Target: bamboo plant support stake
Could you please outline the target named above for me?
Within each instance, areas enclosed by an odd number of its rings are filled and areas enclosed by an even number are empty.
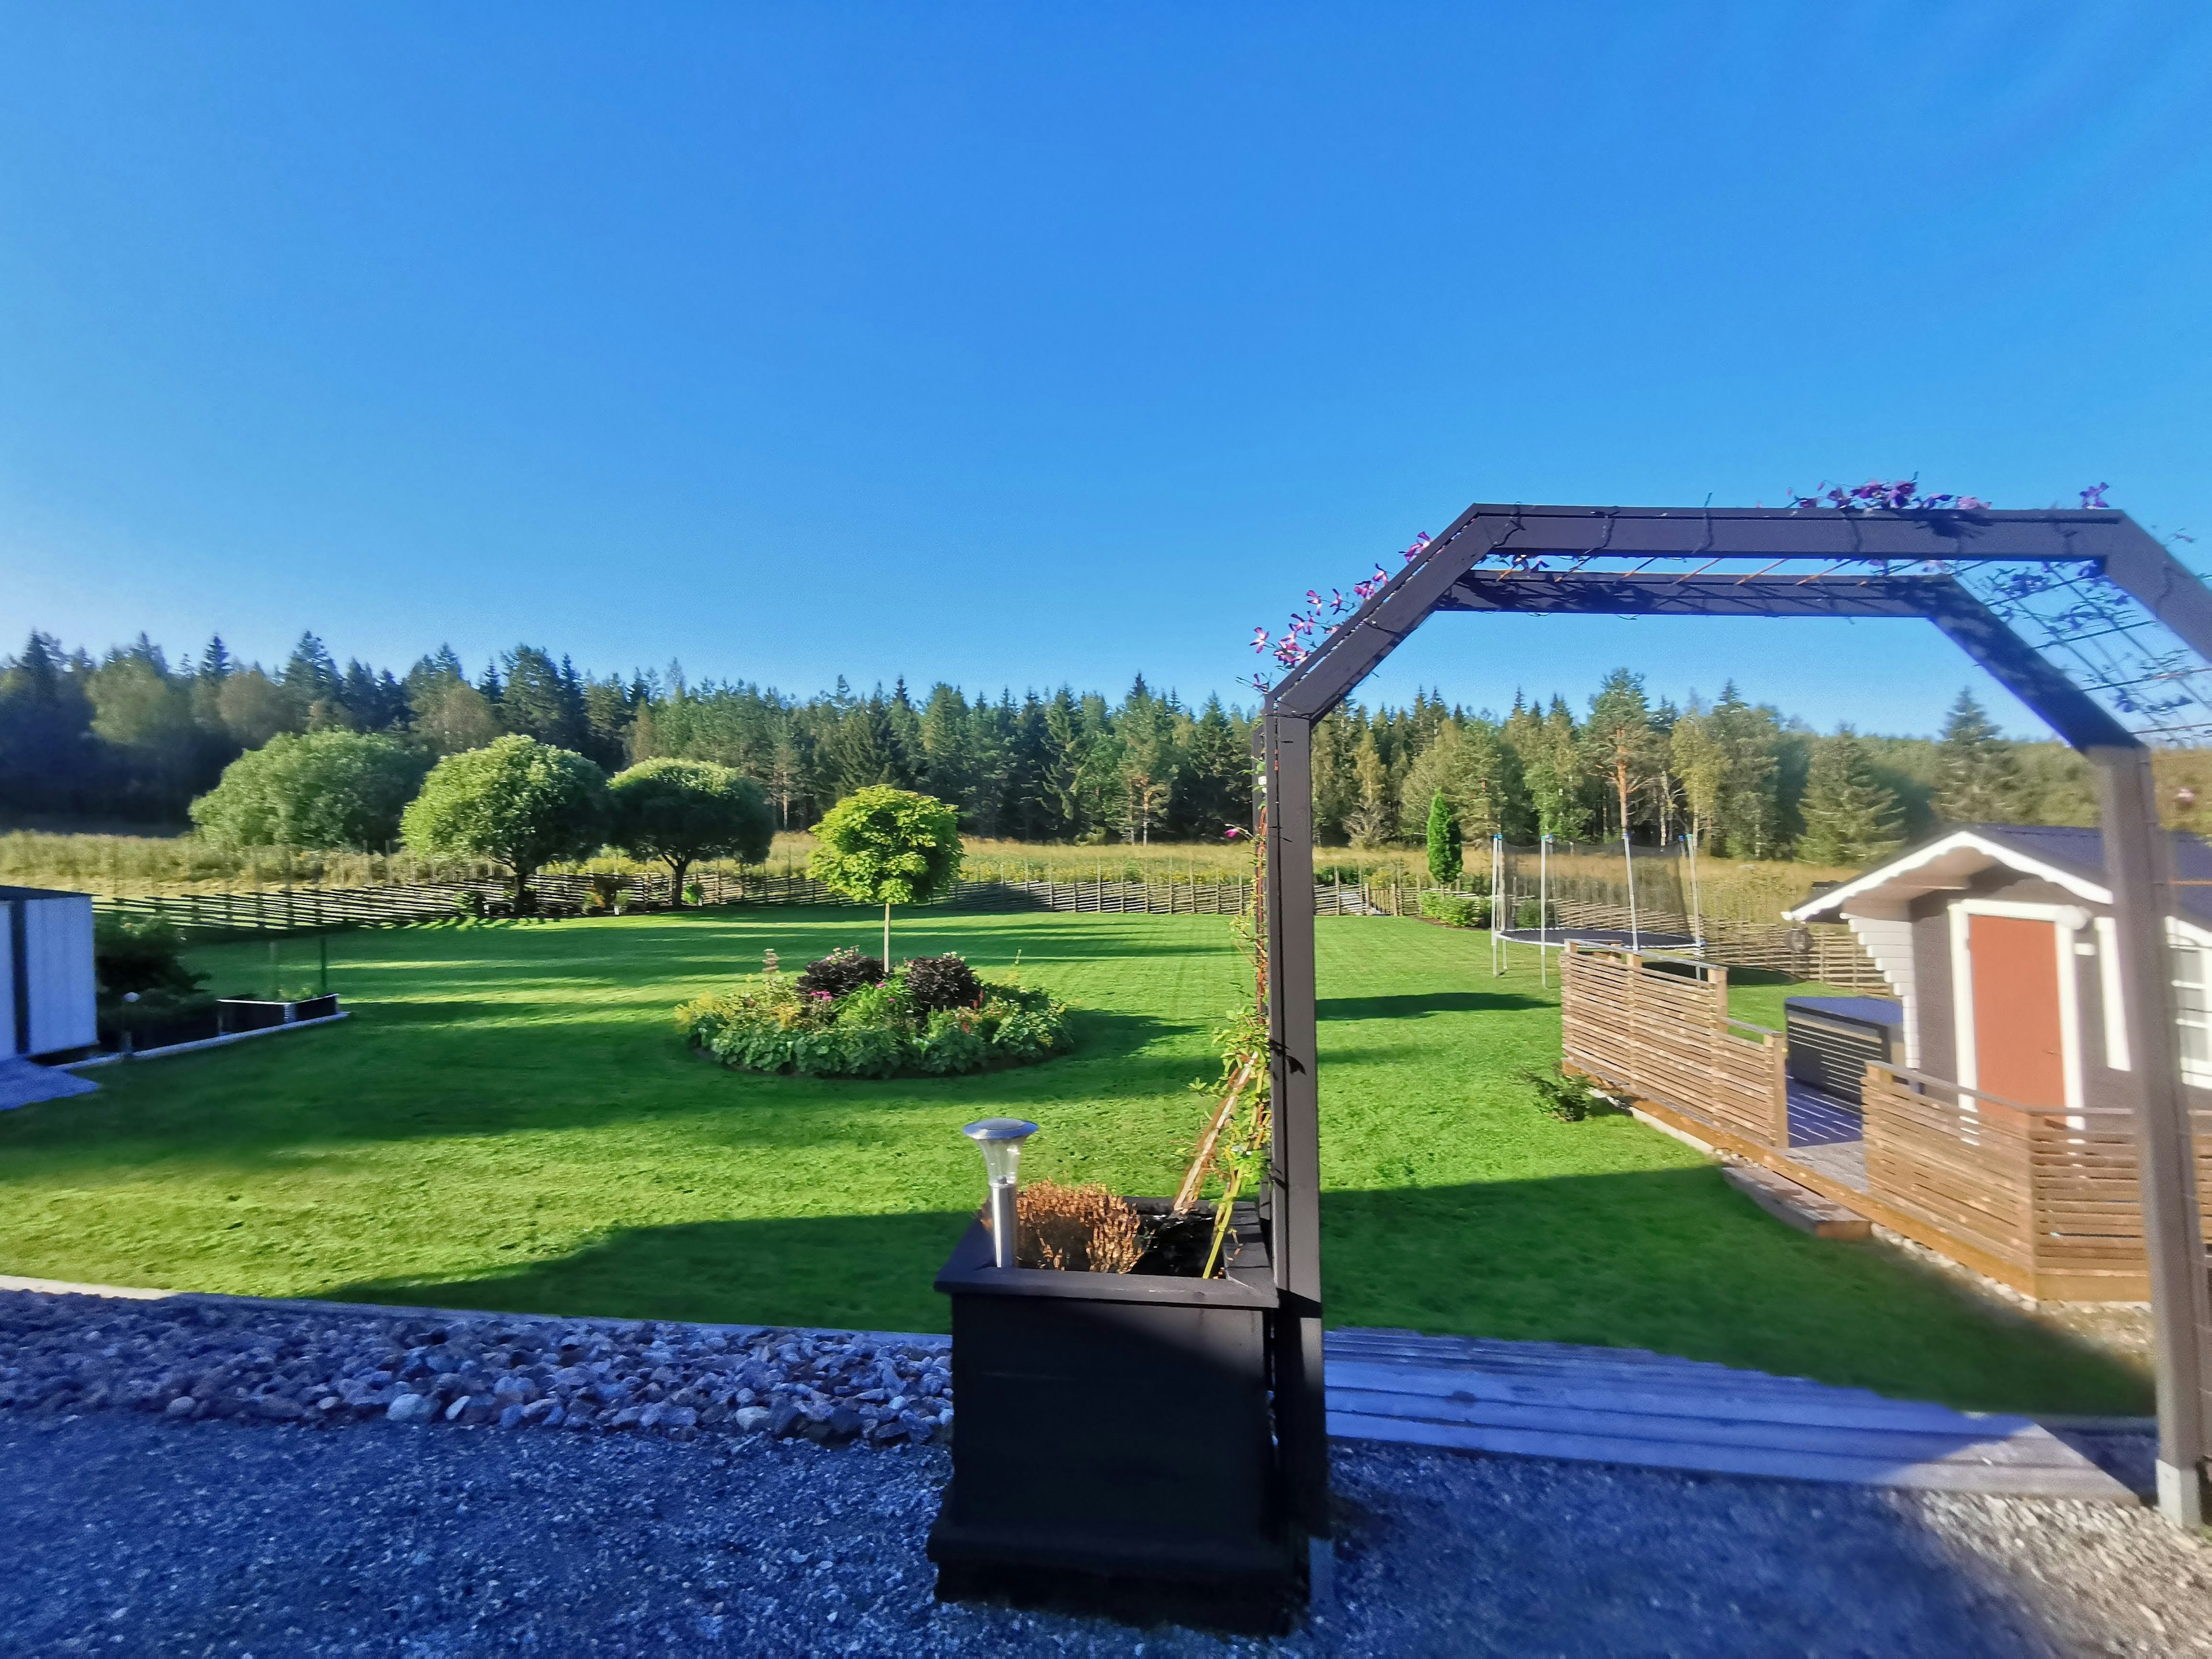
[[[1194,1205],[1206,1172],[1210,1166],[1220,1139],[1232,1118],[1237,1101],[1250,1079],[1255,1061],[1247,1057],[1232,1080],[1231,1086],[1201,1139],[1173,1203],[1170,1213],[1181,1217]]]

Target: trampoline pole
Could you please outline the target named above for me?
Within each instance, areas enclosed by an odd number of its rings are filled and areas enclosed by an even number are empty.
[[[1505,943],[1502,936],[1498,921],[1498,908],[1503,865],[1502,835],[1494,832],[1492,839],[1492,860],[1489,899],[1491,933],[1493,962],[1492,968],[1493,976],[1501,976],[1504,971]]]
[[[1626,860],[1631,928],[1631,954],[1640,954],[1640,933],[1638,925],[1633,866],[1632,845],[1630,841],[1628,823],[1624,815],[1623,831],[1624,856]]]
[[[1691,885],[1691,908],[1694,944],[1701,956],[1705,942],[1703,932],[1697,857],[1697,834],[1693,829],[1684,837],[1688,856]]]
[[[1553,838],[1549,831],[1544,831],[1540,838],[1540,907],[1539,927],[1540,985],[1547,988],[1548,960],[1547,955],[1549,924],[1548,899],[1548,849]]]

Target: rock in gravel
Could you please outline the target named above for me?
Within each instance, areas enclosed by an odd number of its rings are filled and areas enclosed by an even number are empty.
[[[425,1421],[438,1414],[439,1407],[434,1395],[407,1394],[396,1397],[386,1409],[387,1419],[396,1423],[413,1423]]]

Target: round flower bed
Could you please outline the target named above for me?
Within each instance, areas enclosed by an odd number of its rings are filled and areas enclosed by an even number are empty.
[[[982,981],[957,956],[916,959],[887,973],[878,959],[842,951],[789,977],[773,968],[735,989],[696,999],[678,1009],[678,1024],[692,1044],[726,1065],[745,1070],[829,1077],[885,1078],[902,1075],[953,1075],[1042,1061],[1068,1049],[1068,1007],[1045,992]]]

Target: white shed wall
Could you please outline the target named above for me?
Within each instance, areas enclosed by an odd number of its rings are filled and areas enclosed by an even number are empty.
[[[14,957],[12,941],[13,902],[0,898],[0,1060],[12,1059],[17,1054]]]
[[[22,908],[24,932],[24,963],[28,992],[28,1042],[10,1042],[9,1052],[23,1051],[34,1055],[95,1045],[98,1042],[92,901],[88,896],[69,894],[13,901]],[[12,987],[8,1002],[12,1011],[15,1000]]]

